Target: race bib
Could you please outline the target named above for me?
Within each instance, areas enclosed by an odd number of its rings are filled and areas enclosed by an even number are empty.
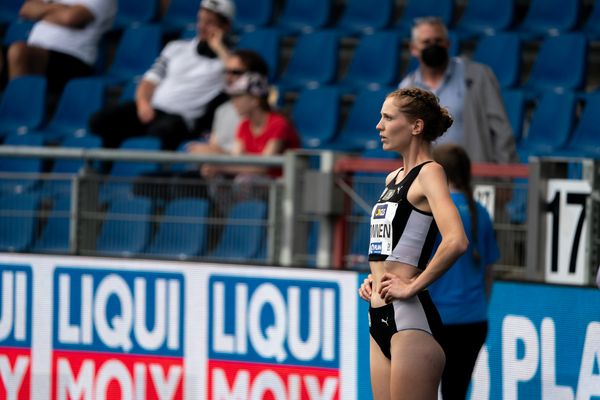
[[[385,203],[377,203],[373,209],[371,217],[370,236],[369,254],[375,254],[390,255],[392,251],[392,246],[393,230],[392,223],[398,207],[398,203],[387,202]]]

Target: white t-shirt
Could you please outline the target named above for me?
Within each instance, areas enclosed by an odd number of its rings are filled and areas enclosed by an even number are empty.
[[[211,135],[215,135],[217,143],[222,149],[229,153],[233,151],[236,133],[241,118],[231,101],[227,101],[219,106],[215,111],[212,127]]]
[[[64,53],[73,56],[90,65],[94,64],[97,57],[98,45],[103,34],[112,26],[113,20],[117,10],[117,4],[116,0],[53,0],[53,2],[68,5],[81,5],[86,7],[94,16],[94,20],[81,29],[67,27],[40,20],[33,26],[28,39],[28,44],[46,49]],[[46,3],[50,0],[44,0]]]
[[[168,43],[151,69],[144,74],[143,79],[153,82],[157,85],[151,100],[153,107],[164,112],[181,115],[187,122],[189,129],[193,128],[194,120],[204,114],[207,104],[220,93],[224,90],[224,66],[220,58],[209,58],[198,54],[196,50],[198,42],[196,38],[191,40],[178,40]]]

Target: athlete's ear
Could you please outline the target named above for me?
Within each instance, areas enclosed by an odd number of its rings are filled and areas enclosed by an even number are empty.
[[[413,127],[412,134],[416,136],[422,132],[424,127],[424,123],[422,119],[416,119],[413,124]]]

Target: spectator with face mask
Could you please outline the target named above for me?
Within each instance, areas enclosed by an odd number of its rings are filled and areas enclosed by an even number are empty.
[[[468,60],[462,57],[449,57],[448,51],[450,44],[447,28],[439,18],[434,17],[418,18],[411,31],[410,54],[419,60],[419,67],[404,78],[399,85],[400,88],[417,87],[431,91],[440,99],[440,104],[448,108],[455,122],[435,144],[451,143],[464,147],[473,162],[504,163],[518,162],[513,132],[504,107],[496,77],[488,66]]]
[[[230,56],[225,37],[231,29],[235,6],[231,0],[202,0],[198,14],[197,37],[189,40],[177,40],[167,44],[154,64],[145,74],[137,87],[134,101],[106,108],[93,115],[90,120],[90,130],[103,138],[104,147],[118,147],[123,140],[132,136],[155,136],[161,139],[163,149],[174,150],[182,141],[195,139],[199,132],[209,131],[215,108],[225,100],[224,61]]]

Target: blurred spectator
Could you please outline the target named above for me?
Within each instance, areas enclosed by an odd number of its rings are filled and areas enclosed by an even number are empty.
[[[450,269],[429,287],[429,291],[443,321],[441,340],[446,357],[446,363],[442,377],[441,388],[443,399],[454,400],[465,399],[474,367],[480,350],[485,341],[488,329],[487,306],[491,294],[492,282],[492,266],[500,257],[491,218],[485,208],[474,200],[471,182],[471,163],[464,149],[454,144],[443,144],[433,148],[433,157],[445,170],[450,187],[451,197],[459,212],[469,243],[468,249],[454,264]]]
[[[266,76],[261,74],[248,72],[242,75],[227,87],[227,93],[231,96],[233,104],[242,119],[238,127],[232,155],[262,155],[269,156],[281,154],[286,150],[299,147],[299,138],[293,125],[284,116],[272,111],[268,103],[269,87]],[[210,178],[220,174],[229,175],[235,175],[237,181],[246,181],[262,177],[276,177],[280,175],[281,171],[258,166],[249,166],[214,164],[204,164],[201,170],[203,177]]]
[[[117,0],[55,0],[51,1],[27,0],[20,9],[19,16],[25,20],[36,21],[26,42],[19,41],[12,44],[7,51],[5,74],[11,79],[16,77],[33,74],[44,75],[48,78],[49,92],[58,93],[69,79],[91,75],[97,58],[98,46],[103,34],[111,27],[117,8]]]
[[[197,37],[189,40],[179,40],[168,43],[154,64],[144,75],[136,90],[135,101],[108,107],[93,115],[90,120],[91,131],[103,138],[105,147],[118,147],[123,140],[132,136],[150,135],[160,137],[164,149],[174,150],[183,141],[195,138],[198,134],[209,130],[215,108],[227,98],[222,92],[225,85],[223,76],[224,62],[230,53],[225,39],[231,28],[234,12],[234,3],[230,0],[203,0],[198,11]]]
[[[235,139],[235,135],[240,121],[240,117],[231,100],[229,100],[219,106],[215,112],[210,136],[208,142],[190,142],[186,147],[186,151],[193,153],[204,154],[231,154],[233,150]],[[235,80],[247,72],[253,72],[264,76],[268,76],[268,66],[262,57],[256,52],[249,50],[236,50],[230,55],[225,63],[225,81],[227,85],[231,85]]]
[[[483,64],[473,62],[461,57],[449,57],[448,50],[450,46],[447,28],[439,18],[434,17],[418,18],[413,26],[410,47],[411,54],[419,60],[419,68],[408,74],[400,83],[399,88],[415,86],[431,91],[438,96],[442,105],[448,108],[454,119],[454,125],[435,143],[454,143],[464,147],[473,162],[484,162],[505,163],[518,162],[513,132],[504,107],[497,80],[491,69]]]

